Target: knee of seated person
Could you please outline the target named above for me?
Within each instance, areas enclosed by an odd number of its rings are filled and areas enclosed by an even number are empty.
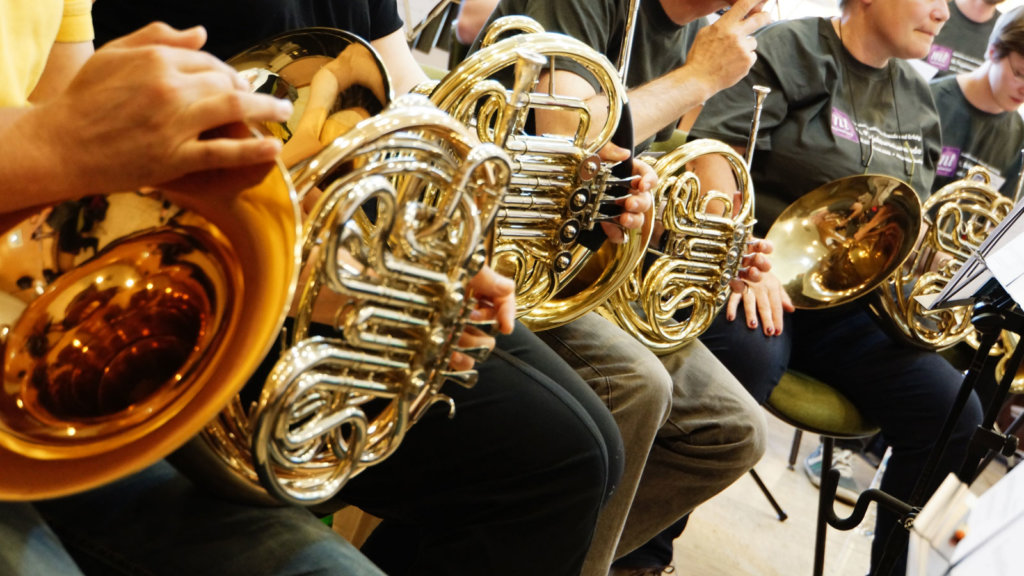
[[[984,417],[984,410],[979,399],[975,393],[972,393],[968,401],[965,405],[957,424],[956,433],[959,436],[970,437],[978,427],[982,425]]]
[[[755,411],[746,413],[749,417],[745,419],[745,424],[741,432],[741,450],[746,468],[751,468],[760,461],[766,451],[767,437],[767,421],[764,411],[759,408]]]
[[[674,384],[669,373],[657,358],[653,356],[637,359],[634,364],[634,401],[638,405],[635,409],[640,410],[651,417],[660,414],[658,425],[666,421],[671,411],[673,402]]]
[[[751,401],[749,405],[743,404],[743,408],[727,421],[729,429],[726,435],[730,442],[730,456],[729,460],[739,473],[744,473],[760,461],[766,450],[767,422],[764,412],[755,402]]]

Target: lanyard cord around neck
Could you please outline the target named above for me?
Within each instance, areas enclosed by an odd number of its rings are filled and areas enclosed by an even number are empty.
[[[837,56],[843,69],[847,93],[850,100],[855,129],[858,134],[858,143],[861,153],[861,163],[864,168],[864,174],[868,172],[874,151],[874,136],[868,131],[869,140],[867,149],[865,151],[863,139],[860,135],[856,101],[852,86],[853,82],[845,61],[845,55],[841,52],[846,49],[843,37],[842,19],[838,19],[838,34],[841,45],[841,51]],[[904,136],[901,123],[896,95],[893,66],[889,60],[886,65],[889,77],[894,112],[897,125],[897,136],[906,156],[903,160],[904,164],[904,171],[908,179],[912,179],[914,173],[915,165],[911,147]]]

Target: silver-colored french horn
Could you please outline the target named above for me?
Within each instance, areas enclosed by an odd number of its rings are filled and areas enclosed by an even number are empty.
[[[414,96],[400,98],[384,113],[367,120],[292,173],[300,194],[315,187],[324,189],[303,230],[303,264],[312,270],[299,295],[293,333],[255,403],[245,406],[237,399],[203,432],[201,448],[189,453],[189,469],[203,468],[194,462],[200,452],[231,465],[236,486],[230,492],[260,498],[263,490],[286,502],[310,505],[330,500],[350,477],[390,456],[409,429],[433,403],[449,401],[439,388],[448,380],[469,386],[475,382],[475,371],[453,373],[446,368],[476,301],[468,291],[469,278],[486,262],[482,247],[508,178],[507,158],[494,146],[479,146],[462,125]],[[325,292],[337,294],[346,302],[333,313],[332,336],[315,336],[309,331],[317,301]],[[373,216],[366,216],[371,201]]]
[[[651,228],[629,231],[625,242],[617,246],[605,241],[607,267],[587,266],[597,249],[582,241],[602,222],[615,218],[601,213],[602,206],[615,201],[611,196],[613,185],[625,185],[621,192],[628,193],[628,184],[620,181],[596,153],[615,137],[626,102],[625,91],[616,70],[605,57],[572,37],[544,32],[538,23],[525,17],[508,17],[497,20],[485,31],[480,50],[472,54],[429,90],[432,102],[472,128],[482,141],[500,145],[512,159],[513,178],[494,227],[494,268],[515,280],[517,303],[524,322],[536,331],[567,323],[600,305],[628,276],[641,259]],[[562,60],[571,61],[592,78],[609,103],[605,123],[592,131],[590,110],[582,100],[559,94],[555,85],[545,92],[533,89],[543,70],[556,68]],[[570,136],[532,135],[525,130],[529,116],[536,110],[556,110],[579,116],[576,132]],[[509,75],[510,89],[494,78],[502,74]],[[581,281],[584,269],[593,275]]]
[[[291,172],[300,200],[308,208],[303,229],[301,259],[305,273],[293,311],[294,321],[280,356],[254,402],[235,399],[174,462],[194,475],[211,468],[227,472],[211,486],[249,500],[266,500],[266,494],[289,503],[313,505],[329,501],[352,476],[392,455],[407,431],[433,404],[451,402],[439,389],[449,380],[468,387],[476,381],[476,371],[454,372],[447,369],[451,355],[458,351],[482,358],[483,351],[463,350],[456,346],[476,302],[468,290],[469,280],[487,260],[484,244],[509,178],[508,158],[494,145],[480,145],[467,129],[420,96],[406,95],[334,138],[344,123],[332,126],[331,119],[357,106],[362,114],[373,112],[374,97],[390,97],[390,80],[374,49],[358,37],[336,30],[308,29],[281,34],[228,61],[249,77],[294,91],[300,117],[269,130],[286,136],[285,157],[304,132],[309,115],[317,116],[317,136],[308,146],[329,142],[323,150],[298,162]],[[326,109],[315,109],[317,72],[340,62],[328,80],[338,83],[339,95]],[[322,336],[312,333],[316,313],[326,305],[328,314]],[[373,62],[373,69],[352,71],[352,64]]]

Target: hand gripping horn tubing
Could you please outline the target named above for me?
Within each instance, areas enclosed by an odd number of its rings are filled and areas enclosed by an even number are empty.
[[[623,281],[642,256],[649,229],[627,231],[625,243],[614,246],[605,241],[598,224],[616,219],[605,207],[616,202],[614,194],[628,187],[628,180],[621,179],[619,172],[630,169],[629,162],[614,167],[602,161],[596,153],[629,125],[622,122],[626,104],[625,91],[615,69],[605,57],[583,43],[564,35],[544,32],[542,27],[531,19],[515,16],[498,19],[485,31],[480,48],[435,85],[426,89],[437,106],[471,127],[482,141],[500,145],[512,159],[512,181],[498,214],[494,237],[494,267],[515,280],[517,304],[523,321],[534,331],[562,325],[595,308]],[[555,79],[550,81],[546,90],[535,90],[538,80],[545,71],[551,79],[560,62],[569,62],[594,81],[597,92],[605,95],[609,104],[603,125],[592,128],[591,112],[584,100],[558,93]],[[536,111],[561,112],[579,119],[574,131],[568,135],[532,134],[529,127]],[[616,252],[603,260],[609,265],[591,275],[597,279],[580,281],[599,248]]]

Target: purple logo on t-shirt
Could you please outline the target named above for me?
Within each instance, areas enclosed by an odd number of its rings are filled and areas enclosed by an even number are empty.
[[[937,176],[949,177],[955,175],[958,164],[960,153],[959,148],[949,147],[943,147],[936,169]]]
[[[953,49],[949,47],[933,44],[926,59],[928,63],[942,70],[948,70],[952,61]]]
[[[854,125],[850,118],[844,113],[838,109],[833,107],[831,119],[831,128],[832,132],[835,136],[849,140],[859,144],[859,138]]]

